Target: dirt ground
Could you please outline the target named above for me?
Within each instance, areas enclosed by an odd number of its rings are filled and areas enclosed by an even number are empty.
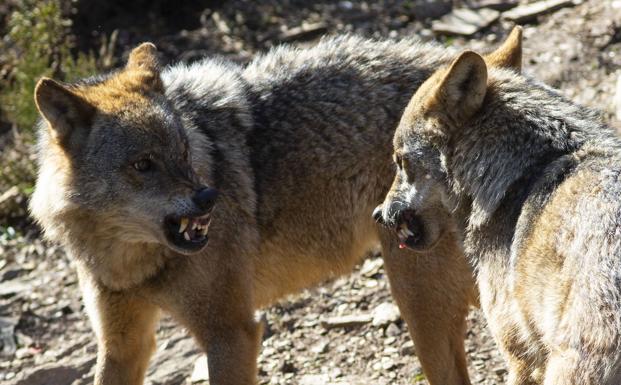
[[[248,61],[257,53],[279,43],[312,44],[322,34],[353,33],[376,37],[417,35],[426,40],[438,40],[457,48],[483,49],[498,43],[510,30],[512,23],[499,21],[470,38],[435,35],[430,23],[451,9],[450,2],[417,0],[413,1],[384,0],[375,2],[333,1],[234,1],[210,2],[210,8],[194,6],[179,7],[176,22],[167,24],[165,18],[148,12],[142,22],[132,24],[120,10],[103,8],[101,19],[105,19],[96,30],[87,30],[94,21],[82,18],[75,24],[80,46],[89,47],[117,27],[117,56],[120,60],[134,44],[144,40],[152,40],[162,52],[165,61],[192,61],[206,55],[218,55],[240,62]],[[259,363],[260,384],[342,385],[381,384],[426,384],[404,322],[395,313],[381,259],[378,255],[369,255],[353,274],[326,282],[265,310],[262,315],[266,328]],[[96,344],[85,314],[72,264],[61,248],[44,243],[33,226],[25,234],[0,238],[0,382],[4,384],[41,385],[92,384]],[[617,127],[615,96],[617,80],[621,75],[621,0],[589,0],[539,17],[525,26],[524,68],[526,72],[557,88],[574,100],[600,110],[604,119]],[[148,372],[147,385],[204,383],[206,367],[204,359],[187,332],[165,317],[158,332],[158,348]],[[479,311],[473,310],[470,316],[466,344],[472,382],[478,384],[505,384],[506,369]],[[326,327],[325,319],[349,315],[367,316],[368,321],[353,327]],[[98,12],[93,1],[83,1],[78,12]],[[482,1],[461,1],[465,5],[474,6]],[[167,11],[159,8],[154,13]]]

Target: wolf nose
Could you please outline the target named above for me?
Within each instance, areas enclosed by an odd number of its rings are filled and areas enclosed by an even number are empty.
[[[207,211],[212,209],[219,194],[219,192],[215,189],[207,187],[201,189],[196,192],[192,199],[195,204],[203,210]]]
[[[384,225],[385,223],[383,219],[382,210],[382,206],[380,205],[378,205],[374,210],[372,214],[373,219],[378,223]]]

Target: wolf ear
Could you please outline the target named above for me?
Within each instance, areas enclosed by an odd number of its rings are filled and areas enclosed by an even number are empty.
[[[130,52],[129,58],[125,69],[131,74],[134,81],[147,90],[158,92],[163,92],[163,85],[160,76],[159,62],[157,56],[157,49],[154,44],[147,42],[139,45]]]
[[[70,136],[74,133],[76,129],[90,125],[95,111],[95,108],[82,98],[60,83],[48,78],[43,78],[36,84],[34,95],[37,108],[42,116],[48,123],[54,137],[61,144],[66,143]]]
[[[515,26],[505,41],[493,52],[485,56],[485,61],[491,66],[512,69],[519,73],[521,72],[522,64],[522,34],[523,28],[520,26]]]
[[[440,104],[440,108],[457,122],[461,122],[468,119],[476,112],[480,109],[486,94],[487,86],[487,68],[485,62],[481,56],[474,52],[470,51],[465,51],[455,60],[435,90],[434,104]]]

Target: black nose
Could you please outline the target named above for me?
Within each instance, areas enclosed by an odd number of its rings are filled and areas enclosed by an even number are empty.
[[[383,217],[382,213],[383,209],[381,205],[378,205],[374,210],[372,214],[373,219],[378,223],[380,224],[384,224]]]
[[[219,194],[218,190],[211,188],[207,187],[201,189],[196,192],[192,199],[195,204],[203,210],[207,211],[212,209]]]

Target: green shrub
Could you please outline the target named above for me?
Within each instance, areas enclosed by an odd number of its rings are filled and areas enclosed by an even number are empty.
[[[61,0],[22,0],[10,17],[8,23],[8,50],[13,70],[10,75],[8,85],[0,94],[0,100],[7,117],[23,132],[31,131],[38,115],[33,102],[33,90],[36,83],[41,76],[51,76],[67,80],[94,73],[96,69],[96,62],[92,56],[81,54],[76,58],[71,55],[72,41],[69,28],[72,22],[63,16]]]
[[[11,70],[4,84],[0,84],[0,108],[10,123],[16,128],[14,137],[3,141],[5,145],[0,150],[0,195],[15,185],[20,189],[20,195],[13,205],[0,204],[0,219],[23,214],[26,198],[30,194],[35,179],[33,157],[34,128],[38,115],[33,98],[34,87],[41,76],[49,76],[62,80],[70,81],[96,72],[96,60],[92,54],[72,54],[73,42],[70,31],[71,21],[63,15],[63,8],[72,4],[67,0],[19,0],[7,23],[7,37],[0,47]]]

